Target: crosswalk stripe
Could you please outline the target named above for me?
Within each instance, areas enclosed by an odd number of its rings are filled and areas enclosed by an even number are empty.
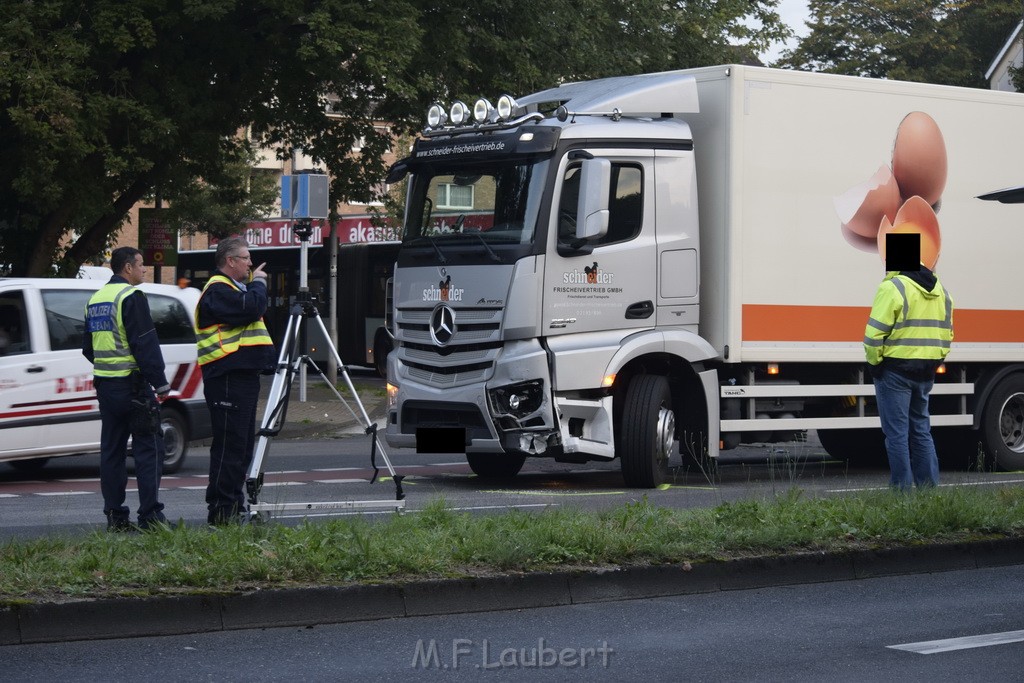
[[[926,641],[887,646],[888,648],[924,654],[934,654],[943,652],[1006,644],[1024,641],[1024,630],[1003,632],[955,638]]]

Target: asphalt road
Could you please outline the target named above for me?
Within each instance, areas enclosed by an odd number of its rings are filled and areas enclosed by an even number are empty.
[[[522,680],[655,681],[927,681],[1020,680],[1024,649],[1024,566],[984,569],[513,611],[362,622],[304,628],[281,628],[116,640],[9,646],[2,649],[4,681],[69,680],[237,681],[318,680],[391,681],[518,681]]]
[[[618,462],[577,465],[557,463],[549,459],[531,459],[513,481],[502,484],[486,483],[475,477],[461,456],[418,454],[410,450],[387,450],[397,473],[404,475],[407,511],[414,512],[440,496],[453,508],[482,512],[512,509],[542,509],[551,505],[600,509],[646,498],[655,504],[679,508],[715,505],[725,501],[772,496],[798,487],[809,495],[842,495],[849,492],[885,488],[889,476],[885,468],[854,468],[829,458],[812,437],[809,441],[746,447],[724,454],[714,472],[673,470],[671,482],[661,490],[629,490],[623,484]],[[369,437],[359,434],[348,437],[307,441],[273,440],[264,466],[266,483],[259,501],[267,503],[291,503],[394,500],[395,492],[382,458],[378,458],[382,480],[370,485]],[[53,459],[40,474],[30,477],[0,463],[0,539],[92,531],[103,524],[97,455]],[[205,495],[208,450],[194,446],[181,472],[164,477],[162,498],[168,518],[199,526],[205,522]],[[944,471],[944,486],[1024,484],[1024,474]],[[304,517],[336,516],[353,512],[314,509],[307,512],[283,511],[273,517],[283,523],[296,523]],[[127,505],[137,507],[137,497],[130,479]]]

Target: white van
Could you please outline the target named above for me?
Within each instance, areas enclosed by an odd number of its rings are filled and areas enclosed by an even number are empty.
[[[22,470],[38,469],[51,457],[98,452],[100,441],[100,415],[92,380],[93,367],[81,353],[85,306],[93,293],[106,284],[106,279],[75,279],[0,278],[0,460]],[[182,467],[190,442],[211,437],[210,419],[203,394],[202,374],[198,366],[193,317],[201,291],[169,285],[142,284],[138,287],[146,294],[162,350],[171,391],[161,407],[166,453],[164,472],[173,473]]]

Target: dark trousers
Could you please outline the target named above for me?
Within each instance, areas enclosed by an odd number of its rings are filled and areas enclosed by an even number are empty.
[[[120,520],[128,520],[129,508],[125,505],[127,478],[126,456],[128,437],[132,437],[132,447],[140,505],[138,511],[139,522],[162,519],[163,504],[159,502],[158,495],[165,451],[162,433],[134,433],[131,428],[132,396],[136,380],[129,378],[95,378],[94,383],[97,393],[101,417],[101,446],[100,475],[105,515]],[[156,398],[151,388],[143,387],[151,403],[156,404]]]
[[[259,372],[253,371],[234,371],[204,380],[204,391],[212,422],[213,438],[210,450],[210,468],[206,499],[208,506],[208,521],[212,523],[232,519],[245,509],[244,485],[248,468],[251,462],[255,443],[256,413],[260,387]]]

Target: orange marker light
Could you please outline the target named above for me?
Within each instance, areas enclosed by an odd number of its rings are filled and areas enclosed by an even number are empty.
[[[767,367],[767,373],[770,375],[779,375],[779,367],[777,363],[769,363]]]
[[[947,370],[945,365],[943,362],[936,370],[936,374],[946,374]]]
[[[605,388],[613,386],[616,376],[615,374],[609,374],[603,378],[601,386]]]

